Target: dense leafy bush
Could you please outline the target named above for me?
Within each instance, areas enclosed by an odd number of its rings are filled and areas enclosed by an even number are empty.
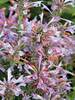
[[[73,0],[40,0],[10,0],[0,0],[0,96],[2,100],[74,100],[75,98],[75,70],[74,72],[75,66],[75,15],[75,1]]]

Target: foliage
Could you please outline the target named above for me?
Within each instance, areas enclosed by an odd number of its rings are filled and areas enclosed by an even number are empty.
[[[75,98],[75,47],[75,1],[73,0],[31,0],[33,1],[27,0],[0,0],[0,96],[2,100],[74,100]]]

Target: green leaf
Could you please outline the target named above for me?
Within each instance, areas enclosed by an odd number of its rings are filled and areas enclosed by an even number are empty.
[[[69,97],[69,100],[75,100],[75,89],[74,91],[70,93],[68,97]]]
[[[63,10],[61,14],[60,13],[61,17],[62,17],[72,21],[75,23],[75,7],[70,6],[66,6]]]
[[[9,1],[10,0],[0,0],[0,5],[1,5]]]
[[[10,4],[9,0],[6,0],[8,1],[4,0],[7,1],[2,3],[1,1],[3,0],[1,0],[0,3],[0,10],[2,8],[6,8],[6,12],[5,12],[7,15]]]

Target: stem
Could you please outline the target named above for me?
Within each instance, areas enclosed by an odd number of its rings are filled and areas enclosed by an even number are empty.
[[[23,12],[24,0],[18,0],[18,4],[19,12],[19,19],[22,20],[23,14]]]
[[[20,32],[22,30],[21,26],[23,18],[23,13],[24,7],[23,9],[24,5],[24,0],[18,0],[18,10],[19,18],[18,16],[19,20],[18,29]],[[21,35],[21,32],[20,33]]]

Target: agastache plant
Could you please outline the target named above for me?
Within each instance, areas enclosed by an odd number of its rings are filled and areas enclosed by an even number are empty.
[[[51,10],[45,5],[43,1],[40,1],[32,2],[28,0],[10,0],[12,6],[9,7],[9,15],[10,16],[6,17],[4,8],[0,9],[0,60],[1,58],[0,64],[0,68],[1,72],[3,75],[0,79],[0,95],[2,99],[3,100],[11,100],[13,96],[13,100],[14,100],[15,96],[19,96],[21,100],[68,100],[66,95],[72,89],[71,85],[71,81],[68,80],[67,75],[69,74],[73,76],[75,76],[75,74],[65,69],[64,70],[64,65],[62,59],[63,59],[68,56],[69,57],[73,54],[75,53],[75,41],[74,37],[75,30],[75,26],[73,22],[69,20],[63,18],[57,15],[55,15],[55,11],[59,9],[58,13],[62,9],[64,5],[69,5],[71,1],[71,6],[73,2],[71,0],[68,4],[67,0],[53,0],[53,2],[51,6]],[[33,8],[40,7],[42,11],[39,15],[39,20],[36,15],[35,18],[31,19],[31,8]],[[50,18],[47,23],[45,18],[44,20],[44,10],[46,10],[51,16],[51,18]],[[61,22],[64,21],[64,24]],[[5,63],[1,62],[4,61]]]

